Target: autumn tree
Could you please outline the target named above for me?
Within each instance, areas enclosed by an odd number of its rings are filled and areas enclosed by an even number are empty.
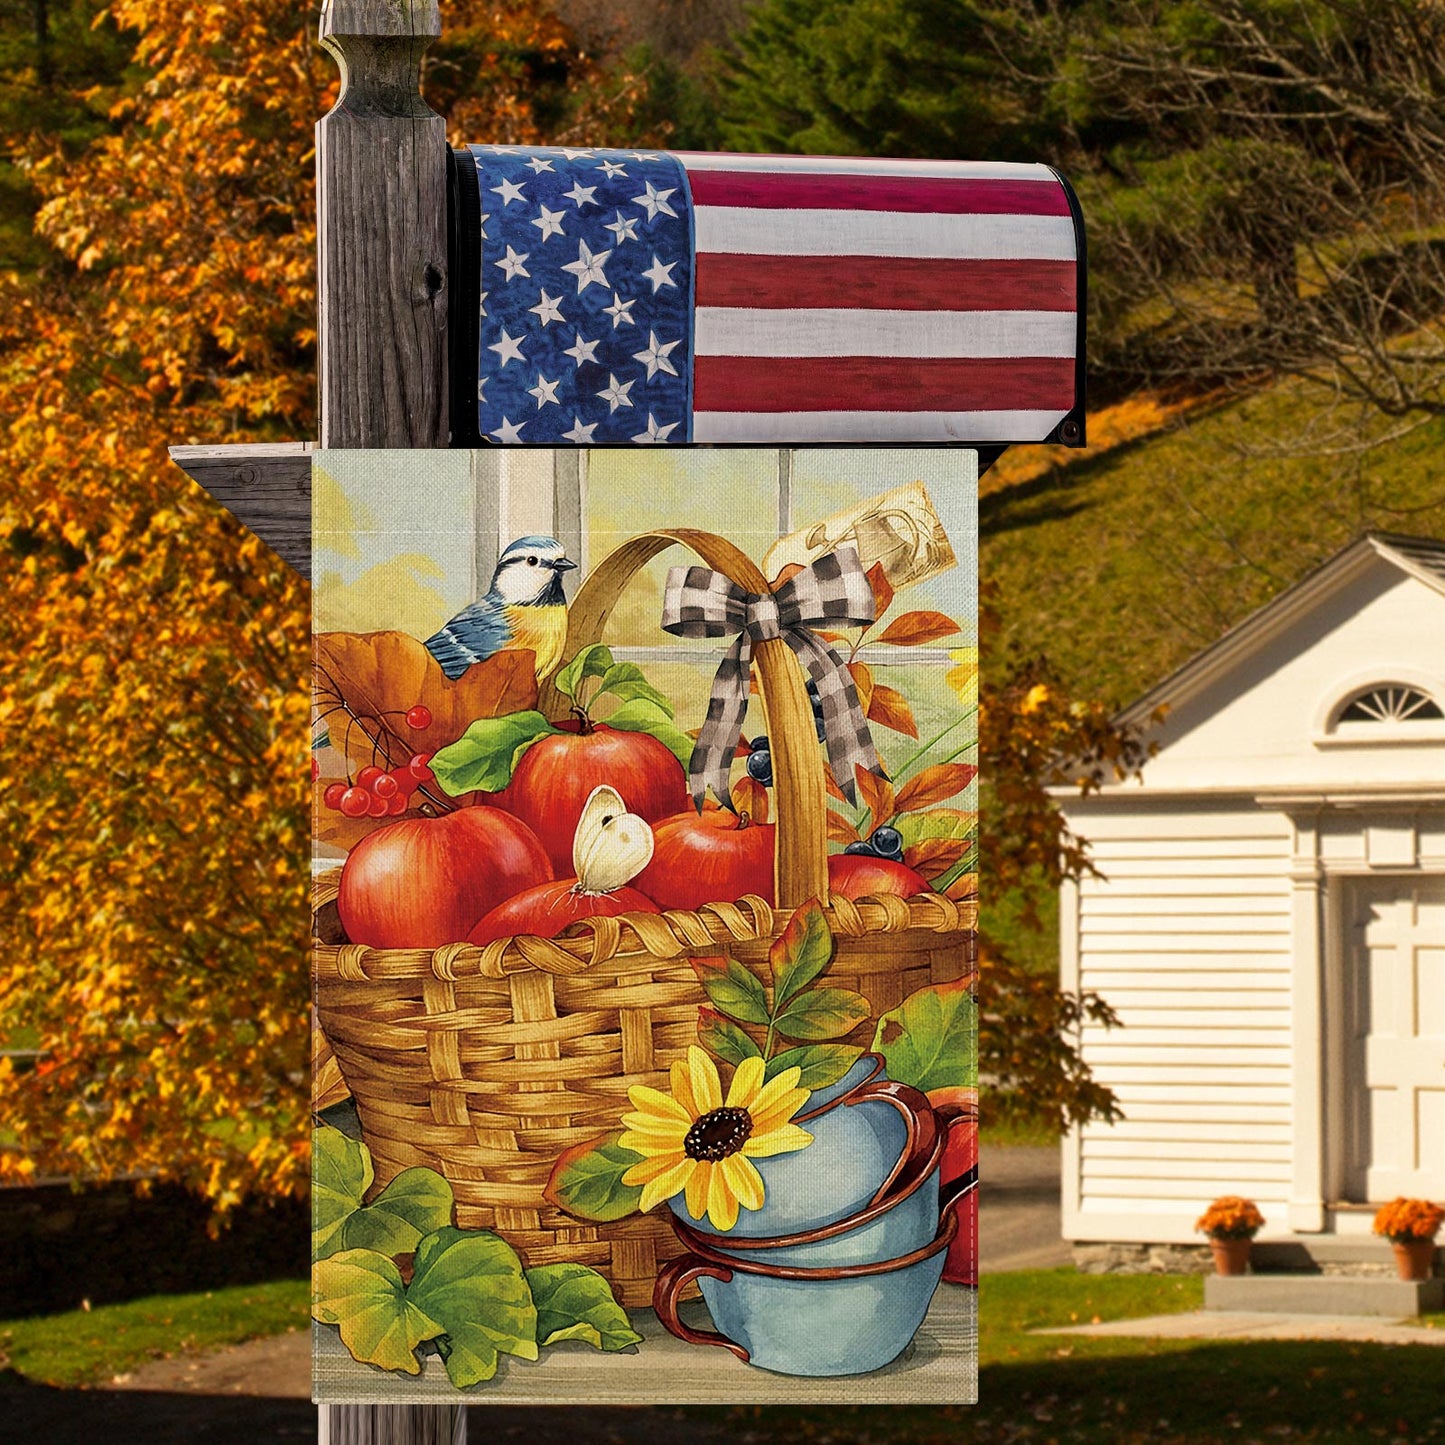
[[[314,44],[316,14],[276,0],[236,5],[120,0],[108,12],[133,66],[94,139],[70,156],[37,133],[21,157],[36,198],[41,271],[0,286],[0,525],[8,597],[0,622],[0,719],[11,747],[0,802],[0,867],[10,884],[0,935],[0,1119],[0,1176],[146,1174],[183,1180],[228,1203],[247,1190],[300,1191],[307,1181],[307,675],[310,604],[305,586],[166,461],[167,443],[305,437],[314,431],[313,125],[336,96],[336,69]],[[427,75],[437,100],[466,135],[524,141],[591,136],[629,94],[626,76],[606,84],[542,3],[444,5],[449,38]]]

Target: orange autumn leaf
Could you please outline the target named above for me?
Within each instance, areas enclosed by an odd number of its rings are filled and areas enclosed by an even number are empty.
[[[962,839],[930,838],[921,841],[905,850],[904,862],[928,880],[940,877],[961,860],[969,850],[970,842]]]
[[[887,823],[895,814],[894,788],[890,781],[877,775],[860,765],[855,765],[857,789],[860,798],[871,814],[871,827],[875,828]]]
[[[918,610],[905,613],[893,620],[883,632],[873,641],[900,646],[919,646],[955,635],[961,630],[955,621],[943,613],[929,610]]]
[[[859,661],[854,661],[847,664],[847,669],[854,683],[858,696],[860,705],[866,717],[870,706],[874,687],[872,670],[867,664]]]
[[[768,823],[770,814],[770,800],[768,790],[762,783],[748,775],[744,775],[731,786],[731,799],[734,809],[740,814],[747,814],[754,823]]]
[[[889,608],[894,596],[894,589],[885,572],[881,562],[872,565],[865,574],[874,598],[875,608],[875,620],[881,619]]]
[[[921,771],[902,785],[898,792],[897,805],[901,812],[929,807],[953,797],[969,785],[977,775],[978,768],[972,764],[948,763],[931,766]]]
[[[847,844],[859,841],[858,829],[842,815],[830,807],[827,811],[826,820],[827,836],[829,841]]]
[[[919,735],[912,710],[905,697],[894,689],[883,684],[874,684],[866,711],[867,718],[916,739]]]

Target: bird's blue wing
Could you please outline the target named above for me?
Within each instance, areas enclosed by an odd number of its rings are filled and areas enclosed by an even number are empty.
[[[511,642],[511,629],[501,605],[488,597],[471,604],[454,617],[425,642],[425,646],[439,664],[448,680],[456,680],[473,664],[487,659]]]

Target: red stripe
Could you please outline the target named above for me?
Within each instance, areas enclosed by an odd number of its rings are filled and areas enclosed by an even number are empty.
[[[824,209],[940,214],[1011,214],[1035,216],[1069,216],[1068,198],[1059,182],[1042,180],[913,178],[904,176],[853,176],[828,174],[735,172],[700,170],[686,173],[694,206],[723,206],[787,210]]]
[[[1076,311],[1077,264],[1068,260],[984,260],[870,257],[803,257],[706,253],[695,257],[695,305],[712,307],[889,309],[926,311],[949,310],[1011,310]]]
[[[694,359],[694,409],[699,412],[877,411],[1068,410],[1075,402],[1075,362],[1068,358],[1025,358],[911,359],[856,357],[812,358],[702,357]]]

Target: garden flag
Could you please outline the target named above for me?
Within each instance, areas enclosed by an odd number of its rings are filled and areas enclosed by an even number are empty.
[[[976,467],[967,451],[644,447],[315,452],[312,475],[314,883],[313,1312],[316,1397],[322,1402],[968,1404],[976,1398],[977,1090]],[[702,187],[681,191],[674,159],[512,152],[486,179],[512,239],[488,259],[486,354],[507,351],[484,388],[498,431],[554,421],[603,441],[603,421],[666,432],[723,332],[689,301],[706,270],[688,242]]]
[[[1082,229],[1073,195],[1058,174],[1044,165],[837,159],[476,145],[454,156],[479,219],[454,286],[458,307],[480,318],[477,346],[476,440],[513,444],[840,442],[1001,444],[1032,441],[1082,442]]]

